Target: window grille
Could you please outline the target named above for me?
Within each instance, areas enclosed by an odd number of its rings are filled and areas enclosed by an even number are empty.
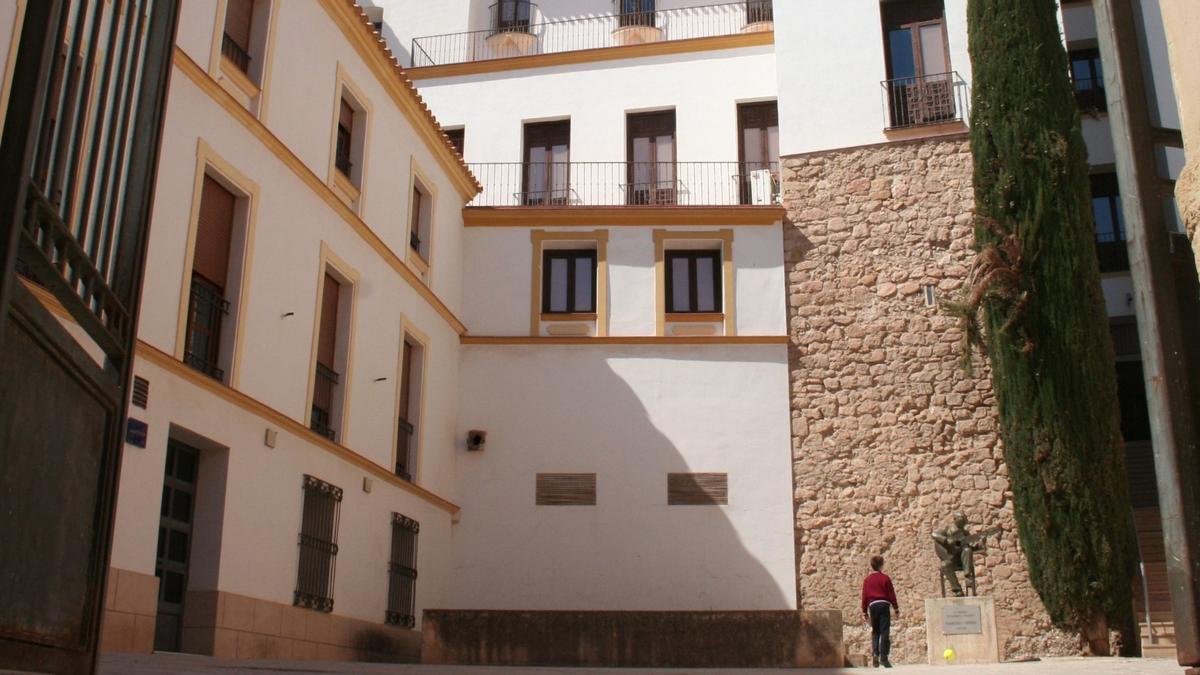
[[[417,576],[417,549],[419,529],[419,522],[397,513],[392,514],[392,537],[389,570],[388,607],[385,618],[386,623],[411,628],[415,626],[415,587]]]
[[[668,473],[668,505],[728,505],[727,473]]]
[[[303,483],[304,497],[301,530],[299,536],[299,558],[297,584],[294,596],[294,605],[331,613],[334,604],[333,595],[336,557],[338,552],[337,535],[343,489],[309,475],[305,475]]]

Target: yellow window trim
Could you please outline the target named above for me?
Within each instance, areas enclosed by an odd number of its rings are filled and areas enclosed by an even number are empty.
[[[329,152],[327,170],[327,181],[330,188],[344,198],[352,197],[347,204],[357,215],[364,213],[365,197],[368,175],[371,129],[374,113],[373,105],[351,78],[340,60],[336,67],[333,107],[331,122]],[[360,178],[358,185],[354,185],[353,180],[343,174],[336,166],[336,143],[341,101],[346,97],[347,92],[352,101],[362,108],[360,115],[366,119],[361,120],[355,119],[354,127],[356,132],[361,133],[361,142],[362,153],[359,163],[358,171]]]
[[[542,252],[545,243],[553,241],[578,241],[595,242],[597,254],[596,287],[596,338],[606,337],[608,333],[608,276],[607,253],[608,231],[603,229],[589,231],[559,231],[531,230],[532,253],[530,331],[531,336],[538,336],[540,332],[542,297]]]
[[[774,44],[774,31],[761,31],[732,35],[696,38],[632,45],[600,48],[476,61],[472,62],[411,68],[406,71],[409,77],[414,80],[442,78],[534,68],[540,68],[576,64],[715,50],[760,46]]]
[[[411,339],[421,347],[421,380],[419,384],[418,415],[414,425],[416,432],[412,455],[415,468],[411,473],[413,483],[418,484],[423,481],[421,475],[424,469],[424,458],[425,416],[428,385],[430,381],[428,365],[430,361],[429,354],[431,342],[426,333],[418,329],[408,316],[402,312],[400,322],[400,341],[397,359],[395,397],[393,420],[399,420],[400,388],[403,375],[403,364],[402,353],[404,340]],[[396,466],[399,434],[398,424],[393,423],[392,458],[392,467]]]
[[[297,437],[349,462],[451,514],[456,519],[461,509],[458,505],[410,482],[399,479],[393,472],[346,446],[335,443],[312,431],[304,424],[254,398],[204,375],[147,342],[139,340],[136,346],[136,356],[214,395],[239,408],[257,416],[264,421],[278,425]],[[56,298],[47,290],[21,277],[21,282],[41,303],[49,311],[63,320],[75,324],[75,320]]]
[[[727,229],[700,231],[682,231],[657,229],[652,232],[655,244],[656,302],[656,336],[666,336],[665,262],[666,242],[686,240],[695,241],[720,242],[722,255],[723,315],[725,337],[736,336],[734,272],[733,259],[733,229]]]
[[[239,270],[239,283],[238,316],[234,317],[235,322],[233,352],[228,380],[231,387],[238,388],[243,344],[245,320],[253,262],[253,253],[258,207],[261,200],[261,192],[257,183],[247,177],[217,153],[203,138],[197,140],[195,171],[182,271],[180,298],[177,310],[177,319],[174,357],[183,360],[185,350],[187,317],[190,301],[190,290],[204,176],[211,172],[230,185],[248,201],[245,230],[245,252]]]
[[[204,92],[244,126],[252,134],[319,197],[324,201],[390,266],[459,334],[465,334],[466,327],[428,286],[422,282],[394,251],[390,249],[366,223],[345,204],[342,199],[259,120],[255,118],[180,48],[175,47],[173,64]]]
[[[259,97],[257,108],[257,118],[265,121],[269,102],[269,87],[272,70],[278,12],[282,9],[282,4],[277,0],[268,0],[269,21],[265,43],[264,65],[260,84],[256,85],[243,73],[231,63],[225,67],[228,60],[223,57],[221,50],[228,0],[217,0],[213,34],[210,46],[208,73],[212,78],[220,83],[223,77],[250,98]]]
[[[410,169],[408,189],[406,196],[408,204],[407,212],[407,224],[404,229],[405,236],[401,243],[406,253],[405,258],[416,270],[419,276],[424,276],[423,281],[428,285],[432,285],[432,274],[431,270],[433,257],[438,196],[436,184],[420,166],[414,155],[410,160]],[[422,258],[409,244],[413,224],[412,211],[414,205],[412,195],[419,179],[430,203],[427,251],[427,258]]]
[[[481,187],[451,144],[427,106],[423,101],[405,71],[394,59],[370,26],[361,10],[353,0],[320,0],[321,5],[388,93],[401,111],[409,120],[418,136],[437,160],[464,200],[468,201],[481,191]]]
[[[346,355],[344,373],[339,374],[342,391],[342,398],[338,436],[344,443],[349,433],[349,398],[353,368],[357,308],[361,287],[359,273],[333,252],[327,242],[322,241],[320,248],[320,261],[313,315],[313,324],[310,351],[310,361],[307,373],[307,392],[301,419],[308,420],[311,411],[314,394],[314,375],[316,367],[321,315],[321,309],[326,272],[330,270],[347,281],[351,288],[351,305],[346,335],[337,337],[345,340]]]

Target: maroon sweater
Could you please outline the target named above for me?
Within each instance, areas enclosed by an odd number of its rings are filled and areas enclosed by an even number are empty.
[[[898,610],[898,603],[891,579],[885,574],[881,572],[873,572],[864,579],[861,597],[861,611],[866,614],[869,605],[876,601],[888,601],[890,605]]]

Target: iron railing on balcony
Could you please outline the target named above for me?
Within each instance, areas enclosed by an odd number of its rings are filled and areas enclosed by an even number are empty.
[[[191,367],[219,381],[223,381],[224,372],[219,366],[221,329],[224,316],[228,313],[229,303],[223,296],[220,289],[197,274],[193,274],[187,320],[184,360]]]
[[[1098,78],[1075,78],[1073,82],[1075,95],[1079,109],[1084,112],[1107,112],[1107,105],[1105,85],[1103,80]]]
[[[332,427],[332,414],[334,398],[334,393],[339,381],[339,374],[318,361],[315,368],[313,397],[310,422],[310,428],[317,433],[322,435],[331,440],[336,440],[336,432]]]
[[[969,105],[969,94],[967,85],[955,71],[950,72],[881,81],[888,130],[935,124],[963,121],[966,117]]]
[[[468,206],[570,207],[575,206],[718,206],[779,204],[778,163],[703,162],[604,162],[516,163],[476,163],[468,166],[484,188]]]
[[[521,56],[613,47],[642,43],[722,36],[770,29],[763,23],[773,18],[772,0],[745,0],[694,7],[645,11],[627,11],[603,15],[544,21],[536,5],[518,0],[502,0],[493,5],[491,22],[486,29],[458,33],[416,37],[412,43],[413,67],[454,64]]]
[[[339,123],[337,130],[335,152],[335,166],[342,174],[348,178],[351,176],[352,168],[351,151],[352,141],[352,131]]]
[[[243,48],[232,38],[227,34],[223,34],[221,49],[222,55],[226,57],[244,73],[248,73],[251,58],[248,52]]]

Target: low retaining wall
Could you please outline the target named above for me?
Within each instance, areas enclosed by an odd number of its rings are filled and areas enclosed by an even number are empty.
[[[842,619],[840,611],[540,611],[424,610],[422,663],[433,664],[522,666],[681,667],[839,667],[843,664]]]

